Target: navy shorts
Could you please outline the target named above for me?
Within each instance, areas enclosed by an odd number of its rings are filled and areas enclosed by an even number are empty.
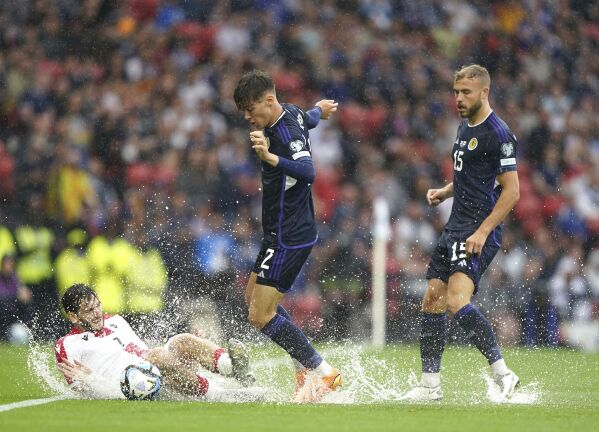
[[[465,247],[466,239],[472,235],[473,231],[454,231],[444,230],[439,239],[430,261],[426,276],[427,279],[439,279],[447,283],[450,276],[456,272],[462,272],[471,278],[474,284],[474,293],[477,292],[480,279],[482,275],[497,253],[501,245],[501,231],[497,228],[488,237],[484,245],[480,255],[466,256]]]
[[[275,287],[280,292],[285,293],[290,289],[312,250],[312,245],[306,247],[296,248],[287,248],[270,242],[264,241],[262,245],[253,269],[257,276],[257,284]]]

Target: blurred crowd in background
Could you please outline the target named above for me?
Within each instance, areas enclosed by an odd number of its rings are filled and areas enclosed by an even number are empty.
[[[5,0],[0,3],[0,290],[2,332],[17,316],[48,338],[65,329],[58,303],[59,294],[71,283],[82,280],[96,287],[108,312],[178,318],[187,327],[206,304],[213,305],[225,332],[239,332],[245,317],[243,290],[259,247],[261,199],[259,161],[250,148],[247,125],[233,103],[232,91],[243,72],[257,67],[275,78],[279,99],[307,109],[322,97],[339,101],[339,113],[310,132],[317,175],[313,189],[320,239],[285,305],[306,332],[316,339],[366,338],[369,334],[372,201],[382,195],[390,204],[392,229],[388,259],[388,341],[415,341],[419,330],[416,319],[426,282],[423,277],[438,234],[449,215],[451,202],[434,209],[426,205],[425,192],[452,180],[451,148],[459,121],[452,94],[453,72],[463,64],[481,63],[492,73],[491,105],[517,135],[521,199],[507,223],[502,249],[482,282],[476,301],[489,314],[503,343],[555,346],[573,341],[568,329],[598,325],[599,309],[599,1],[591,0],[460,1],[456,0]]]

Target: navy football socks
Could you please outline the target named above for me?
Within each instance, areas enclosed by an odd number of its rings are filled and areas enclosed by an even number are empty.
[[[459,325],[466,331],[470,340],[481,352],[487,359],[490,365],[502,358],[501,352],[492,329],[488,321],[480,311],[473,304],[467,304],[458,311],[454,316]]]
[[[285,318],[290,321],[292,321],[292,319],[289,313],[288,312],[282,305],[278,304],[277,307],[277,313]]]
[[[440,372],[442,355],[445,343],[447,330],[447,313],[440,314],[421,312],[420,350],[422,365],[422,371],[426,373],[436,373]]]
[[[298,361],[307,368],[312,369],[318,367],[322,362],[322,357],[317,353],[301,330],[297,327],[288,319],[279,313],[277,313],[261,330],[263,333],[289,353],[290,356]]]

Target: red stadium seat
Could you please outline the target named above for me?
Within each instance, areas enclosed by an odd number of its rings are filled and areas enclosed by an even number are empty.
[[[544,225],[543,219],[539,218],[531,218],[526,220],[522,223],[522,227],[525,235],[529,237],[533,237],[537,231],[543,227]]]
[[[530,194],[525,195],[520,197],[520,199],[514,210],[514,213],[517,219],[521,221],[526,221],[530,219],[540,219],[540,215],[542,206],[542,203],[540,199],[534,195]]]
[[[543,200],[542,207],[542,213],[544,217],[548,218],[557,215],[563,203],[563,198],[556,194],[546,196]]]
[[[150,183],[154,173],[152,168],[149,164],[145,163],[136,163],[127,167],[126,173],[126,177],[127,185],[130,187],[145,185],[151,184]]]

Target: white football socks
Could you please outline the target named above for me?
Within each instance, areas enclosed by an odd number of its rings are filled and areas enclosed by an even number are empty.
[[[325,360],[323,358],[323,360],[319,366],[314,369],[314,370],[319,376],[323,377],[332,374],[333,370],[332,366]]]
[[[231,358],[227,352],[225,352],[221,354],[216,363],[217,368],[220,374],[224,375],[225,376],[229,376],[233,374]]]
[[[509,369],[507,367],[504,359],[503,358],[499,360],[490,365],[492,372],[495,376],[501,376],[505,375],[509,373]]]
[[[304,370],[305,369],[306,369],[300,362],[295,359],[292,358],[296,373]]]
[[[436,387],[440,385],[440,373],[427,373],[423,372],[422,374],[422,378],[421,382],[422,386],[430,388],[432,388]]]

